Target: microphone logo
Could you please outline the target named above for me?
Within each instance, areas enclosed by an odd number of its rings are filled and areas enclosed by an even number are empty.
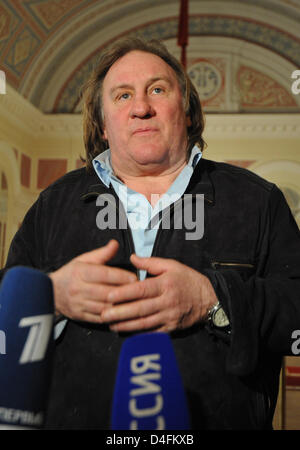
[[[152,417],[156,419],[157,430],[161,430],[165,429],[165,422],[164,417],[160,414],[163,408],[163,399],[161,387],[159,383],[161,379],[161,373],[160,354],[156,353],[157,354],[149,354],[131,358],[130,365],[131,373],[134,374],[130,379],[131,384],[138,386],[130,390],[129,411],[131,415],[134,419],[130,422],[130,430],[138,430],[138,423],[136,419]],[[145,396],[151,395],[151,405]]]
[[[31,327],[21,355],[19,362],[21,364],[43,360],[46,352],[50,334],[52,331],[53,314],[46,314],[42,315],[38,315],[29,317],[22,318],[19,323],[19,327]]]

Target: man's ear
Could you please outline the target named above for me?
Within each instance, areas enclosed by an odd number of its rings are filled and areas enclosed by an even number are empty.
[[[186,118],[186,124],[187,128],[191,127],[192,126],[192,122],[190,116],[191,115],[187,115]]]

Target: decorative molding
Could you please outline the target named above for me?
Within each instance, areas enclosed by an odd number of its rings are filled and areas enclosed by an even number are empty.
[[[188,74],[197,90],[204,110],[209,110],[209,107],[217,108],[221,111],[226,109],[225,82],[226,64],[227,62],[225,58],[199,58],[195,60],[188,61]]]
[[[290,91],[288,91],[270,77],[260,71],[258,71],[248,66],[241,65],[237,74],[237,84],[239,88],[241,97],[241,106],[245,108],[253,108],[262,107],[266,108],[281,107],[297,107],[296,98]]]
[[[206,139],[220,139],[227,138],[238,139],[236,138],[246,139],[269,138],[274,139],[275,137],[284,138],[289,138],[300,139],[300,114],[206,114],[206,124],[204,134]]]

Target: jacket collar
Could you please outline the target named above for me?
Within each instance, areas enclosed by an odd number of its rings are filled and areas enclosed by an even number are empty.
[[[80,199],[85,202],[92,200],[100,195],[104,193],[106,193],[111,190],[105,186],[99,179],[97,176],[97,181],[98,179],[99,183],[89,185],[89,186],[85,192],[80,195]]]
[[[210,175],[211,167],[211,161],[202,158],[200,162],[196,166],[192,176],[186,190],[186,193],[193,193],[204,194],[204,200],[213,206],[215,198],[214,191],[214,187]],[[95,182],[89,185],[85,192],[80,195],[80,200],[87,202],[95,198],[104,193],[111,192],[114,190],[106,187],[100,180],[98,176],[94,172],[91,176]]]
[[[212,169],[211,161],[202,158],[200,162],[196,167],[190,181],[189,185],[187,186],[186,193],[191,193],[204,194],[204,200],[210,204],[214,205],[215,197],[215,191],[211,177],[210,172]]]

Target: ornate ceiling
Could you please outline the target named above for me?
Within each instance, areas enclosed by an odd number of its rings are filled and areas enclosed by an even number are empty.
[[[163,40],[171,51],[179,58],[180,52],[177,43],[179,0],[76,0],[0,0],[0,69],[5,71],[7,82],[39,109],[47,113],[79,113],[81,109],[79,98],[80,88],[86,80],[102,49],[122,36],[136,35]],[[197,87],[206,110],[216,112],[235,112],[264,111],[293,112],[300,111],[300,97],[291,92],[291,73],[300,67],[300,0],[189,0],[189,45],[187,51],[188,71]]]

